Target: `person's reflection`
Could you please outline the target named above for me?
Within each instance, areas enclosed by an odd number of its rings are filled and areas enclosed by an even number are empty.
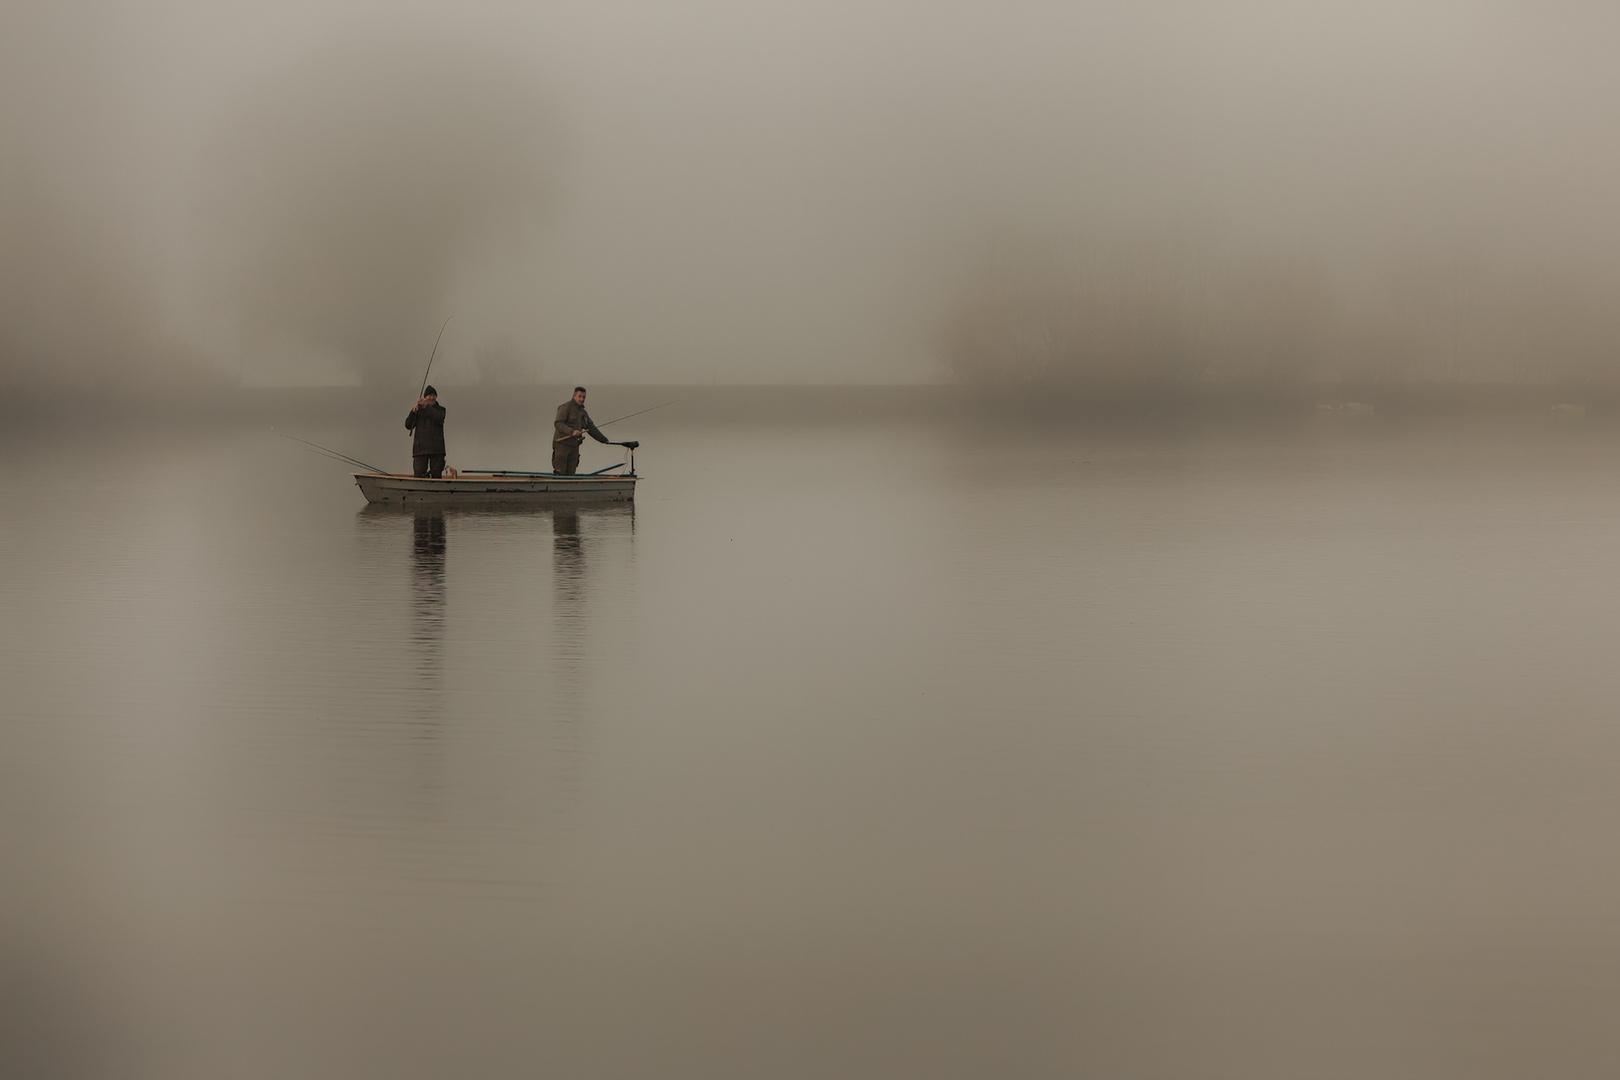
[[[376,626],[386,636],[372,666],[384,693],[362,689],[351,705],[348,730],[363,734],[362,766],[344,772],[328,796],[333,806],[342,808],[344,822],[358,828],[399,830],[425,826],[443,816],[442,793],[445,775],[442,741],[448,703],[442,683],[447,647],[447,520],[444,511],[371,504],[356,515],[366,560],[386,569],[386,585],[374,592],[374,599],[389,615]]]
[[[587,687],[591,685],[590,657],[592,639],[600,642],[603,628],[602,596],[592,596],[594,584],[588,572],[591,558],[606,559],[609,575],[620,574],[628,567],[623,557],[629,554],[617,545],[618,538],[633,539],[634,520],[632,507],[615,507],[586,510],[560,508],[553,510],[553,629],[552,652],[555,662],[557,696],[553,699],[565,716],[579,716]]]
[[[412,639],[418,650],[418,670],[424,678],[424,688],[437,689],[442,657],[445,611],[445,579],[446,529],[443,511],[418,511],[414,520],[414,541],[412,557]]]
[[[444,701],[441,684],[446,618],[446,572],[447,532],[444,511],[418,510],[414,516],[411,561],[411,638],[414,648],[414,672],[418,692],[411,707],[414,722],[410,725],[409,737],[416,750],[412,755],[416,775],[412,787],[412,815],[426,821],[439,815],[438,791],[443,776],[438,743],[443,720]]]
[[[586,587],[587,560],[578,510],[557,509],[553,514],[554,547],[553,551],[554,573],[555,651],[564,661],[562,674],[567,686],[577,686],[580,665],[584,658],[587,626]]]
[[[576,510],[553,509],[553,633],[552,638],[553,688],[548,700],[549,728],[557,766],[553,779],[559,799],[559,824],[566,829],[579,784],[578,770],[585,751],[585,700],[589,676],[586,661],[588,632],[590,624],[586,591],[587,558],[585,538],[581,535],[580,516]]]

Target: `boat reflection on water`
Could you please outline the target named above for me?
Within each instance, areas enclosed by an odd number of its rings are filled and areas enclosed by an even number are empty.
[[[362,573],[377,613],[369,639],[383,651],[377,670],[388,695],[399,698],[388,708],[402,737],[395,747],[412,746],[427,774],[411,769],[429,804],[438,798],[440,741],[460,746],[469,732],[509,739],[505,760],[528,769],[524,783],[544,798],[557,818],[568,817],[594,718],[611,705],[620,646],[630,635],[628,599],[633,591],[634,506],[624,504],[598,507],[499,507],[406,508],[371,504],[357,514],[362,540]],[[455,547],[454,573],[448,565],[450,548]],[[390,756],[375,746],[379,761]]]
[[[578,678],[578,666],[607,641],[599,632],[607,615],[603,603],[624,590],[630,568],[635,514],[633,503],[596,507],[509,507],[403,508],[370,504],[359,512],[369,572],[381,572],[383,588],[388,574],[380,568],[400,558],[397,538],[408,520],[410,529],[408,578],[410,587],[409,641],[419,688],[438,689],[455,633],[447,629],[450,601],[446,567],[450,536],[454,532],[459,561],[466,579],[456,598],[457,617],[475,623],[545,606],[544,598],[529,591],[536,582],[526,576],[494,582],[481,577],[478,569],[505,559],[510,547],[526,548],[548,532],[551,538],[550,641],[525,641],[523,656],[547,655],[563,661],[558,674]]]

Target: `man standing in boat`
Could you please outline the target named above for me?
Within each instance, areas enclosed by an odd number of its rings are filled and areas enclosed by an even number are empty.
[[[598,430],[585,408],[586,390],[582,387],[576,387],[571,399],[560,406],[557,411],[554,428],[553,461],[553,473],[568,475],[576,473],[580,458],[579,449],[585,434],[604,444],[610,441]]]
[[[444,434],[445,408],[437,403],[437,390],[429,384],[406,419],[405,428],[414,432],[412,453],[413,457],[414,476],[420,478],[442,478],[446,456]]]

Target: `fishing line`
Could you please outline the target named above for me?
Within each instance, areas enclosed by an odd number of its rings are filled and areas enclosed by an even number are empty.
[[[618,422],[627,419],[673,404],[678,403],[678,399],[657,405],[596,425],[598,428],[607,426]]]

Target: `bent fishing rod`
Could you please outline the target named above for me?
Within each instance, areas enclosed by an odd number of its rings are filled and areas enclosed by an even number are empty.
[[[438,345],[442,339],[442,335],[448,323],[454,317],[452,313],[446,319],[442,325],[434,346],[419,390],[418,399],[422,397],[428,382],[428,378]]]
[[[599,430],[603,427],[670,405],[678,403],[678,399],[676,399],[616,418],[601,424],[593,425]],[[554,443],[574,437],[570,435],[554,439]],[[625,445],[622,443],[615,443],[612,445]]]
[[[303,444],[333,459],[377,473],[385,473],[382,469],[353,457],[309,441],[289,435],[281,434],[280,436]]]

